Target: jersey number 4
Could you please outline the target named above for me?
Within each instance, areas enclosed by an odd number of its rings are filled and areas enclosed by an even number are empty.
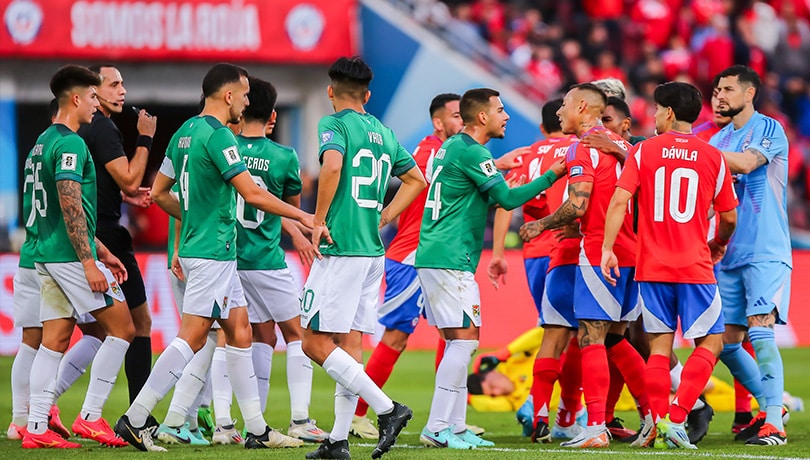
[[[442,206],[441,203],[441,189],[442,185],[439,178],[441,172],[444,166],[439,166],[431,175],[431,182],[427,198],[425,204],[425,209],[431,209],[431,220],[438,220]]]
[[[664,222],[666,189],[669,189],[669,201],[667,209],[670,216],[675,222],[686,223],[694,217],[697,199],[699,176],[695,170],[687,168],[677,168],[672,171],[669,178],[669,184],[667,184],[667,174],[666,169],[663,165],[655,171],[654,218],[655,222]],[[681,188],[686,181],[685,203],[681,203]]]

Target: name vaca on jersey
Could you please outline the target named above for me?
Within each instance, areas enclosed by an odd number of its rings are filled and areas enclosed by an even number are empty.
[[[673,159],[689,161],[696,161],[698,156],[698,151],[678,148],[673,147],[671,148],[662,148],[662,159]]]

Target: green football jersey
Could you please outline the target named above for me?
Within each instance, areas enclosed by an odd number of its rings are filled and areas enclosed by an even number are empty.
[[[402,175],[415,165],[413,158],[399,143],[394,133],[372,115],[347,109],[320,119],[318,128],[320,143],[319,156],[328,150],[335,150],[343,154],[343,164],[338,186],[326,218],[326,223],[334,243],[330,244],[322,242],[320,250],[323,255],[354,256],[380,256],[384,254],[384,247],[378,230],[383,202],[391,176]]]
[[[284,252],[280,245],[281,235],[281,216],[268,214],[247,204],[242,197],[238,195],[236,208],[237,218],[237,264],[238,270],[279,270],[287,267],[284,257]],[[280,145],[264,137],[246,137],[241,135],[236,137],[238,146],[248,170],[256,184],[280,199],[285,197],[299,195],[301,191],[300,167],[297,154],[293,148]]]
[[[166,169],[166,164],[161,168],[161,172],[176,179],[179,184],[179,196],[182,218],[179,248],[179,257],[208,259],[224,261],[236,259],[236,220],[235,216],[236,192],[228,181],[246,169],[241,157],[232,131],[212,116],[195,116],[184,123],[170,141],[166,156],[170,161],[171,170]]]
[[[490,205],[487,191],[504,180],[496,167],[489,151],[466,133],[461,133],[449,138],[435,155],[431,170],[427,173],[431,178],[422,223],[419,243],[414,266],[418,268],[439,268],[475,272],[483,249],[483,239]]]
[[[22,215],[25,220],[25,231],[26,237],[24,242],[20,249],[19,267],[31,269],[35,268],[34,261],[37,241],[36,226],[36,214],[33,205],[33,193],[35,184],[32,157],[34,151],[33,149],[25,159],[24,174],[24,183],[22,197]]]
[[[95,237],[96,221],[96,179],[94,163],[86,144],[80,136],[63,124],[53,124],[39,136],[31,154],[33,177],[33,206],[36,217],[37,238],[35,261],[43,263],[60,263],[80,261],[67,233],[57,189],[57,181],[69,180],[81,183],[82,205],[86,222],[88,242],[94,258],[96,257]]]

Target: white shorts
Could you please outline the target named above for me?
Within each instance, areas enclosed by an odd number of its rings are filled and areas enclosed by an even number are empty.
[[[49,320],[74,317],[79,318],[94,311],[113,305],[114,301],[125,302],[125,298],[122,290],[109,269],[97,260],[96,265],[104,275],[109,285],[108,290],[103,293],[93,292],[88,284],[81,262],[55,263],[37,263],[36,265],[41,284],[41,299],[40,320],[44,322]]]
[[[182,316],[183,312],[183,300],[185,293],[186,285],[186,281],[181,281],[169,270],[169,276],[172,293],[175,303],[179,315]]]
[[[372,334],[376,325],[376,307],[379,301],[379,296],[384,270],[384,256],[370,257],[324,256],[323,259],[316,259],[312,267],[300,297],[302,327],[315,331],[338,333],[347,333],[354,330]]]
[[[242,270],[238,273],[247,302],[249,319],[251,323],[261,323],[272,321],[279,323],[290,320],[300,315],[300,303],[296,295],[298,289],[290,271],[286,268],[275,270]]]
[[[35,269],[18,267],[17,271],[13,278],[13,295],[14,317],[14,327],[29,328],[42,327],[40,320],[40,278]],[[63,300],[67,303],[67,298]]]
[[[187,281],[182,304],[183,313],[207,318],[220,319],[228,319],[230,308],[246,307],[246,302],[236,270],[236,261],[223,261],[195,258],[180,258],[179,260]]]
[[[428,324],[436,326],[440,329],[451,328],[466,328],[472,325],[481,327],[480,292],[473,273],[459,270],[426,268],[416,268],[425,298],[425,308]]]

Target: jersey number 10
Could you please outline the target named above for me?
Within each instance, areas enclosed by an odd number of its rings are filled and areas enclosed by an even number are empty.
[[[699,177],[695,170],[687,168],[675,168],[669,176],[669,185],[667,186],[667,176],[666,169],[663,165],[655,171],[654,216],[654,222],[664,222],[664,214],[666,189],[669,188],[669,196],[668,211],[671,218],[677,223],[686,223],[694,217],[696,207]],[[681,204],[681,189],[684,179],[686,183],[686,202]]]

